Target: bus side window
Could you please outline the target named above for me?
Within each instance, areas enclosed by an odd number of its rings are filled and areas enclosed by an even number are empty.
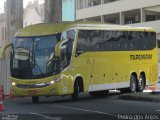
[[[158,40],[158,48],[160,48],[160,40]]]
[[[142,40],[142,49],[145,50],[147,49],[147,45],[146,47],[147,43],[147,39],[146,41],[145,37],[146,39],[145,34],[144,32],[141,32]]]
[[[138,32],[138,36],[139,40],[140,50],[143,50],[143,47],[142,36],[141,32]]]
[[[149,44],[149,32],[144,32],[144,40],[145,48],[146,50],[151,48]]]
[[[106,47],[107,51],[112,51],[113,47],[113,40],[112,31],[105,31],[105,33],[106,37],[105,35]]]
[[[121,42],[120,43],[122,47],[122,50],[127,50],[127,32],[125,31],[122,32]]]
[[[133,41],[132,39],[133,46],[133,50],[139,50],[139,40],[137,36],[138,36],[138,32],[133,31],[132,34]]]
[[[118,45],[117,36],[117,31],[112,31],[112,50],[115,51],[119,49],[117,49]]]
[[[156,33],[155,32],[151,32],[151,37],[150,41],[151,45],[151,49],[155,48],[156,46]]]
[[[68,38],[67,47],[67,55],[68,53],[67,58],[69,62],[70,60],[72,55],[73,47],[75,36],[75,31],[74,30],[70,30],[68,31],[67,32],[67,40]]]
[[[104,48],[103,47],[104,51],[108,51],[112,49],[111,48],[110,45],[108,41],[110,40],[111,36],[110,31],[104,31],[104,36],[103,40],[104,38],[104,43],[105,47]]]
[[[60,65],[61,66],[60,69],[62,70],[67,67],[68,63],[67,57],[67,53],[66,49],[67,49],[66,43],[65,42],[62,46],[61,51],[61,55],[60,62],[61,60]]]
[[[100,39],[98,43],[99,45],[99,49],[100,47],[99,51],[105,51],[105,44],[104,35],[105,31],[101,30],[100,33]]]
[[[131,40],[130,33],[131,32],[127,31],[125,33],[125,50],[130,50],[130,44]]]
[[[89,39],[88,35],[89,31],[85,30],[79,30],[77,42],[76,52],[76,56],[77,56],[83,53],[84,52],[89,51]]]
[[[100,46],[99,42],[101,38],[99,37],[101,36],[100,33],[101,35],[100,31],[96,30],[98,31],[95,30],[94,31],[90,31],[90,47],[91,51],[99,51],[100,50]]]
[[[128,50],[134,50],[133,40],[132,33],[130,30],[128,33],[128,42],[127,40],[128,44]]]
[[[62,67],[61,68],[63,69],[69,65],[71,59],[73,47],[75,36],[75,31],[74,30],[70,30],[68,31],[67,31],[62,34],[62,39],[67,40],[62,46],[61,51],[61,65]]]

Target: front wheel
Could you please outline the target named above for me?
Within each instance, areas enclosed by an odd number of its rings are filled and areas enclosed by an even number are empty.
[[[145,80],[143,75],[140,75],[140,77],[137,84],[137,92],[143,92],[143,91],[145,87]]]
[[[32,96],[32,102],[35,103],[39,103],[39,96]]]
[[[74,90],[72,96],[71,94],[72,101],[77,101],[79,97],[79,86],[77,80],[74,85]]]

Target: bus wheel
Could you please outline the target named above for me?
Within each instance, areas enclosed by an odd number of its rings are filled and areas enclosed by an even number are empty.
[[[145,80],[143,75],[141,74],[140,73],[140,77],[137,84],[137,92],[143,92],[143,91],[145,87]]]
[[[136,92],[137,86],[136,81],[136,77],[133,75],[131,75],[130,82],[130,89],[129,87],[130,93],[132,93]]]
[[[104,97],[108,95],[109,91],[110,90],[102,90],[104,91],[99,91],[89,92],[90,96],[95,97]]]
[[[39,96],[32,96],[32,102],[34,103],[38,103],[39,101]]]
[[[77,101],[79,96],[79,88],[78,81],[75,81],[74,86],[74,90],[72,96],[71,94],[72,101]]]

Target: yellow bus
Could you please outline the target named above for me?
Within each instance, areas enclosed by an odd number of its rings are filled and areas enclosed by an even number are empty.
[[[33,103],[39,103],[39,96],[52,96],[56,95],[60,96],[71,95],[72,100],[77,101],[80,92],[88,92],[92,96],[102,96],[107,95],[108,91],[112,89],[116,89],[122,92],[142,92],[146,85],[150,85],[156,83],[158,80],[158,48],[156,36],[156,32],[151,28],[143,28],[97,23],[62,22],[53,24],[47,23],[32,25],[21,30],[16,34],[12,43],[12,44],[5,46],[1,51],[3,57],[7,48],[11,45],[12,47],[10,63],[11,79],[11,89],[14,96],[31,96]]]

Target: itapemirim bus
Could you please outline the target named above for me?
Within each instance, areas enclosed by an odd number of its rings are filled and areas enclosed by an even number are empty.
[[[33,103],[39,102],[39,96],[51,96],[56,95],[60,96],[71,95],[73,100],[77,100],[80,92],[89,92],[91,96],[107,95],[108,91],[112,89],[116,89],[122,92],[142,92],[145,86],[156,83],[158,79],[158,48],[156,36],[156,32],[150,28],[143,28],[97,23],[62,22],[53,24],[47,23],[32,25],[21,30],[14,37],[13,43],[4,47],[1,51],[3,57],[4,57],[5,51],[10,45],[12,48],[10,61],[11,81],[11,89],[14,96],[31,96]]]

